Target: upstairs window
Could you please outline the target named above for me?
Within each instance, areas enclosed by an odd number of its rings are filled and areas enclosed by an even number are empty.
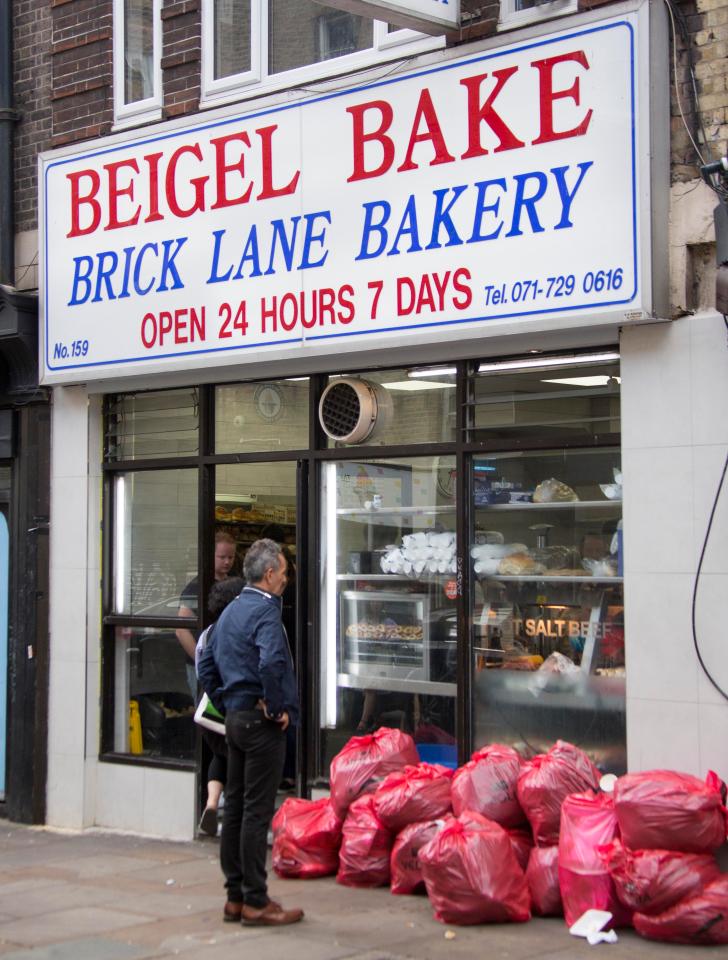
[[[129,125],[161,118],[161,70],[160,63],[161,37],[160,0],[114,0],[114,84],[115,118],[118,125]]]
[[[577,0],[501,0],[500,7],[500,17],[498,25],[499,30],[512,29],[554,17],[569,14],[577,11]]]
[[[403,55],[405,45],[407,56],[442,46],[444,41],[349,13],[309,0],[203,0],[203,56],[202,103],[224,102],[325,78],[344,71],[354,70]]]

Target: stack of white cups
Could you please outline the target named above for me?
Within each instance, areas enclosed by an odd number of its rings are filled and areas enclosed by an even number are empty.
[[[455,533],[448,531],[439,533],[423,531],[406,535],[402,539],[402,545],[388,545],[380,561],[381,568],[385,573],[400,574],[415,577],[425,574],[452,573],[456,572],[455,543]]]

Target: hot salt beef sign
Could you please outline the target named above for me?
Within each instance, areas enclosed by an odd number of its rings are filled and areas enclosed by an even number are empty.
[[[66,383],[290,357],[448,340],[612,321],[644,311],[649,252],[649,180],[637,144],[636,13],[513,46],[505,46],[370,84],[247,113],[205,116],[204,122],[168,124],[41,156],[42,363],[44,383]]]

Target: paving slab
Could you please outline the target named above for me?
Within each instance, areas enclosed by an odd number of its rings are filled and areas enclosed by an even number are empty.
[[[0,942],[7,941],[26,946],[48,945],[52,943],[101,933],[135,924],[148,923],[149,917],[114,910],[107,907],[100,908],[92,907],[73,907],[51,913],[44,913],[39,910],[31,917],[22,918],[0,925]]]
[[[101,938],[84,938],[27,950],[13,951],[3,955],[4,960],[138,960],[142,955],[138,948],[114,941]]]
[[[306,912],[304,923],[280,929],[250,928],[221,922],[224,893],[216,842],[174,843],[92,831],[77,835],[14,825],[0,826],[0,960],[163,960],[188,956],[192,960],[229,960],[252,957],[256,960],[463,960],[467,957],[488,960],[641,960],[728,960],[728,947],[702,948],[662,944],[641,939],[632,931],[620,931],[618,944],[593,947],[569,935],[562,919],[536,919],[524,924],[461,927],[435,922],[427,897],[393,897],[387,888],[359,889],[340,886],[333,877],[314,881],[286,881],[269,872],[271,895],[288,906],[302,906]]]

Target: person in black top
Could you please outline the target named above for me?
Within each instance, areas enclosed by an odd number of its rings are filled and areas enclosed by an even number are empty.
[[[224,735],[202,727],[201,733],[212,753],[212,758],[208,765],[206,777],[207,781],[206,803],[198,827],[198,832],[217,837],[218,817],[218,808],[227,777],[227,745]],[[215,623],[227,605],[236,598],[245,585],[245,581],[238,577],[228,577],[212,585],[208,599],[208,609],[214,622],[201,634],[197,644],[195,659],[195,666],[211,636]]]
[[[215,538],[214,577],[216,582],[226,579],[234,564],[236,556],[236,544],[234,538],[226,531],[217,531]],[[197,699],[197,681],[195,673],[195,648],[200,632],[183,627],[175,630],[178,641],[184,650],[188,681],[193,700]],[[181,594],[178,616],[197,619],[199,599],[199,584],[198,577],[194,577],[184,588]]]

